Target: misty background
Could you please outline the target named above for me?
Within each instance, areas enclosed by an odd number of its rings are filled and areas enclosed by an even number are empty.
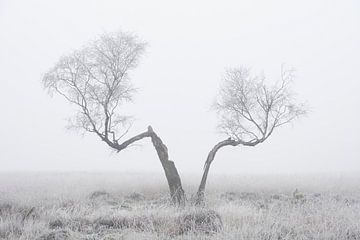
[[[90,1],[0,0],[0,110],[0,171],[134,171],[163,172],[155,151],[148,139],[117,154],[93,134],[83,135],[66,130],[67,119],[74,113],[72,106],[59,96],[50,98],[41,85],[42,76],[62,55],[71,52],[103,32],[121,30],[133,32],[149,43],[146,55],[139,67],[132,72],[132,81],[138,89],[134,103],[118,108],[137,118],[128,137],[143,131],[151,124],[169,149],[170,159],[174,161],[180,173],[188,172],[200,174],[207,154],[216,143],[227,138],[216,131],[216,114],[210,110],[226,67],[250,66],[255,73],[263,71],[270,81],[279,80],[281,63],[297,68],[294,89],[300,99],[306,100],[310,108],[309,114],[291,126],[280,128],[265,142],[255,147],[230,147],[221,149],[212,166],[211,173],[292,173],[317,172],[360,171],[360,154],[358,136],[360,132],[360,73],[360,2],[355,0],[333,1],[287,1],[283,0],[267,1],[178,1]]]

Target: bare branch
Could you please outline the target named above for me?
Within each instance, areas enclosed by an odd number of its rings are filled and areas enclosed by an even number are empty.
[[[273,133],[274,129],[287,124],[306,113],[304,105],[298,103],[295,99],[294,94],[290,92],[290,83],[293,78],[293,70],[286,70],[282,65],[280,83],[269,86],[265,84],[265,77],[252,76],[249,69],[242,67],[228,70],[225,74],[223,84],[220,90],[218,98],[215,105],[220,121],[218,128],[230,138],[221,141],[214,146],[209,153],[205,162],[203,175],[197,193],[196,204],[203,203],[205,187],[211,163],[214,159],[217,152],[220,148],[227,146],[236,146],[240,145],[247,146],[255,146],[263,142]]]
[[[94,132],[103,140],[110,143],[115,144],[122,134],[127,133],[128,129],[124,130],[118,127],[120,122],[124,126],[129,117],[118,113],[118,109],[121,104],[131,100],[134,90],[129,80],[129,71],[135,68],[144,52],[146,44],[140,41],[136,36],[121,32],[111,34],[103,34],[96,40],[81,49],[61,58],[57,64],[49,71],[45,75],[43,79],[44,86],[50,93],[54,92],[62,96],[68,101],[78,107],[78,111],[75,115],[72,128],[80,128],[88,132]]]
[[[51,93],[56,93],[62,96],[69,102],[77,107],[77,110],[74,117],[70,122],[73,128],[81,129],[87,132],[94,133],[104,142],[113,149],[119,152],[144,138],[150,138],[155,148],[165,173],[169,186],[172,202],[178,205],[182,205],[185,200],[185,194],[182,188],[180,177],[175,166],[174,162],[170,161],[166,146],[149,125],[147,131],[132,137],[120,143],[118,141],[127,134],[132,124],[128,125],[130,117],[121,113],[119,109],[122,104],[132,100],[134,89],[130,81],[129,72],[137,66],[140,59],[144,52],[146,44],[140,41],[136,36],[121,32],[111,34],[103,34],[96,40],[81,49],[61,58],[57,64],[45,74],[43,81],[44,87]]]
[[[282,65],[281,74],[281,81],[271,86],[265,84],[265,77],[252,76],[249,69],[242,67],[235,69],[231,69],[227,71],[215,107],[221,120],[219,125],[219,129],[233,139],[246,143],[261,142],[268,138],[272,133],[274,129],[291,122],[302,115],[306,113],[304,105],[296,102],[294,95],[290,90],[290,83],[294,77],[293,70],[286,70]]]

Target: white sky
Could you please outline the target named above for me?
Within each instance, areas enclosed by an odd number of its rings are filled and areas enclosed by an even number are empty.
[[[63,0],[59,1],[37,0],[0,0],[0,110],[0,171],[76,170],[87,171],[162,171],[154,150],[149,140],[118,154],[112,153],[108,147],[95,136],[79,134],[65,130],[67,119],[73,112],[69,104],[60,97],[50,98],[41,86],[41,75],[54,64],[60,56],[77,48],[100,33],[121,29],[134,32],[149,43],[148,51],[139,68],[133,72],[133,81],[139,91],[132,105],[125,108],[127,112],[135,115],[137,119],[131,134],[140,133],[150,124],[168,146],[171,159],[175,161],[179,171],[201,173],[203,163],[210,148],[225,137],[216,132],[216,116],[209,109],[218,89],[222,73],[226,67],[249,66],[258,71],[264,70],[269,79],[278,80],[281,64],[285,63],[298,69],[294,88],[300,98],[306,100],[312,109],[309,116],[289,126],[280,129],[263,144],[252,148],[247,147],[225,148],[220,151],[212,167],[212,172],[227,173],[284,173],[326,171],[360,171],[360,147],[358,137],[360,133],[360,2],[356,0],[313,0],[291,1],[286,0],[262,1],[258,0],[230,1],[147,1],[133,0],[115,1]]]

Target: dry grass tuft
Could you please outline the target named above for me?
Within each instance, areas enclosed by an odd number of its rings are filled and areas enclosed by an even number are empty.
[[[56,219],[49,222],[49,227],[50,229],[54,229],[63,228],[64,227],[64,223],[59,219]]]
[[[126,196],[126,199],[129,201],[136,202],[143,201],[147,198],[145,196],[139,193],[135,192],[131,193],[130,195]]]
[[[178,219],[179,233],[180,235],[191,232],[194,233],[198,233],[211,234],[216,233],[221,231],[223,227],[223,223],[219,214],[213,210],[205,209],[196,209],[192,211],[181,215]]]
[[[89,197],[92,200],[102,199],[106,199],[112,196],[107,192],[102,190],[98,191],[95,191],[90,194]]]
[[[70,239],[70,233],[68,231],[64,230],[55,230],[48,233],[46,233],[38,237],[36,240],[66,240]]]

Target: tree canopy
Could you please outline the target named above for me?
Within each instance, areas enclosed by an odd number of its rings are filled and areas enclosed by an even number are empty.
[[[71,127],[79,128],[88,132],[93,132],[110,145],[112,144],[116,145],[120,139],[125,135],[130,117],[118,110],[121,104],[132,100],[133,94],[135,90],[131,83],[129,74],[131,70],[138,66],[139,61],[145,50],[146,44],[133,35],[122,32],[108,34],[104,34],[94,41],[73,52],[68,55],[61,57],[54,67],[47,72],[43,79],[44,87],[51,92],[55,92],[61,95],[71,103],[77,106],[78,110],[71,120]]]

